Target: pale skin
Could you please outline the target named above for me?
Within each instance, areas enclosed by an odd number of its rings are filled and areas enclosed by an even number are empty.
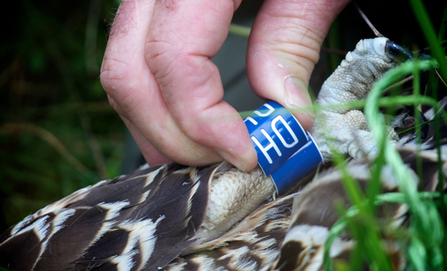
[[[183,164],[199,166],[226,160],[245,172],[251,170],[258,164],[256,154],[244,122],[235,109],[222,100],[224,91],[218,69],[210,60],[219,50],[226,38],[233,13],[240,6],[241,0],[192,0],[188,1],[172,0],[123,0],[115,17],[102,65],[100,79],[112,106],[119,114],[129,129],[150,166],[173,161]],[[247,72],[249,81],[254,92],[263,99],[276,101],[289,109],[312,105],[307,86],[315,64],[318,60],[322,43],[333,20],[350,1],[344,0],[266,0],[255,20],[249,40],[247,51]],[[313,124],[313,114],[296,113],[297,118],[307,131]]]

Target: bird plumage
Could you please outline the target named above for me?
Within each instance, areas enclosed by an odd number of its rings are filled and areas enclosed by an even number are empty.
[[[160,167],[144,168],[130,175],[107,181],[82,189],[26,218],[3,236],[0,251],[2,266],[11,267],[15,270],[140,270],[159,270],[196,270],[227,269],[238,270],[321,270],[324,246],[329,230],[338,219],[338,214],[333,205],[336,200],[349,204],[340,180],[342,174],[333,168],[323,172],[302,190],[266,203],[253,212],[220,237],[201,244],[194,244],[193,237],[203,220],[206,203],[194,201],[195,196],[202,201],[209,192],[199,192],[211,182],[210,176],[218,171],[217,166],[200,170],[173,164]],[[419,153],[424,169],[423,176],[424,190],[433,191],[438,186],[436,150],[429,148]],[[370,178],[369,162],[352,161],[347,165],[353,177],[364,187]],[[354,244],[353,239],[338,239],[334,243],[330,254],[334,258],[347,259]],[[417,166],[416,145],[408,144],[397,148],[403,160],[414,173]],[[399,226],[408,214],[404,205],[393,205],[384,214]],[[389,169],[385,167],[383,174],[384,193],[399,191]],[[443,157],[443,169],[446,170],[446,157]]]
[[[63,270],[68,269],[89,270],[94,268],[108,270],[114,266],[120,270],[155,270],[169,263],[188,247],[201,244],[220,235],[253,210],[274,191],[274,184],[259,170],[249,173],[241,172],[228,163],[223,163],[201,168],[189,167],[173,164],[140,169],[128,175],[101,182],[78,191],[59,201],[49,205],[30,216],[4,234],[0,242],[0,265],[19,270]],[[220,194],[223,190],[227,191],[223,199]],[[255,190],[260,193],[248,193]]]
[[[321,270],[325,243],[330,229],[340,217],[334,207],[334,201],[342,202],[347,206],[351,205],[341,183],[342,175],[339,170],[332,168],[318,174],[309,185],[301,184],[274,201],[275,191],[273,181],[258,168],[248,173],[239,171],[227,162],[200,168],[172,164],[152,167],[144,167],[128,175],[101,182],[77,191],[27,217],[0,237],[0,266],[14,270],[256,270]],[[397,145],[399,153],[411,172],[415,182],[422,181],[425,190],[432,191],[437,187],[438,156],[434,148],[433,133],[428,132],[419,155],[412,136],[400,140],[407,145]],[[348,170],[364,190],[371,176],[371,159],[350,161],[347,165]],[[401,227],[408,214],[404,204],[388,204],[379,209],[379,217]],[[348,232],[333,242],[330,252],[332,259],[348,259],[355,242]],[[384,166],[381,180],[384,193],[398,191],[398,187],[390,169]],[[349,131],[334,130],[333,139],[340,140],[341,153],[351,153],[349,147],[354,138],[347,140],[352,127],[348,121]],[[404,264],[398,247],[392,243],[387,250],[396,259],[396,270]],[[418,158],[422,161],[424,170],[421,181],[417,175]],[[366,147],[358,146],[353,153],[358,156],[361,151],[370,151],[370,143]],[[384,56],[383,47],[373,47],[375,53]],[[390,69],[396,64],[386,55]],[[319,143],[325,144],[323,138],[316,136]],[[437,115],[433,112],[427,118],[432,119]],[[444,172],[446,158],[442,156]],[[356,49],[362,52],[363,44]],[[324,149],[329,153],[329,148],[324,144]],[[346,118],[345,112],[338,117]],[[374,80],[380,76],[374,73]],[[349,64],[345,63],[344,72]]]
[[[332,168],[321,173],[308,185],[302,189],[289,195],[267,203],[248,216],[221,237],[197,247],[192,247],[185,255],[181,255],[162,270],[296,270],[302,271],[323,270],[323,260],[324,246],[331,228],[339,218],[339,214],[334,206],[334,202],[343,202],[347,208],[350,204],[341,182],[342,175],[339,170]],[[414,177],[414,182],[418,181],[417,172],[417,160],[421,159],[424,169],[424,173],[422,178],[424,190],[429,191],[435,191],[438,183],[437,167],[438,161],[436,150],[431,148],[422,150],[417,158],[417,147],[413,142],[396,148]],[[407,205],[390,203],[381,207],[378,211],[378,217],[393,227],[402,227],[409,216]],[[346,232],[342,237],[335,238],[330,251],[331,259],[348,262],[351,252],[355,245],[355,240]],[[350,161],[347,167],[354,178],[365,188],[371,176],[370,166],[371,162],[363,161]],[[402,270],[405,266],[405,260],[400,247],[395,243],[388,240],[387,249],[395,270]],[[389,167],[385,167],[382,171],[382,177],[383,193],[390,193],[399,192],[397,183]],[[447,170],[447,155],[442,157],[444,171]]]
[[[14,266],[16,270],[52,270],[77,269],[82,270],[97,267],[105,268],[109,265],[126,265],[130,267],[142,265],[151,266],[163,266],[178,255],[190,243],[189,239],[193,235],[204,218],[207,198],[194,195],[207,195],[210,178],[218,169],[217,165],[200,169],[173,164],[140,169],[129,175],[102,182],[80,190],[67,197],[44,208],[26,218],[7,233],[0,248],[3,267]],[[24,237],[35,241],[32,246],[21,247],[27,242],[20,242]]]

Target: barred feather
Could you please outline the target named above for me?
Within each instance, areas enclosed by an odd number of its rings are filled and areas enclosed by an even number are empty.
[[[202,196],[208,194],[210,178],[218,170],[217,166],[200,169],[173,164],[139,170],[129,175],[102,182],[80,190],[67,197],[44,208],[26,218],[7,233],[0,246],[1,266],[17,270],[62,270],[66,269],[87,270],[97,267],[108,269],[126,270],[156,267],[166,265],[191,243],[191,238],[203,220],[207,204],[207,198]]]
[[[330,229],[339,218],[334,206],[336,202],[344,202],[348,208],[349,203],[341,182],[341,173],[333,168],[322,173],[302,190],[268,203],[264,205],[248,216],[220,238],[190,249],[161,270],[294,270],[306,271],[315,270],[323,270],[323,258],[324,246]],[[423,183],[433,191],[437,185],[437,161],[436,151],[431,149],[421,151],[420,155],[424,168]],[[408,215],[408,207],[403,204],[386,204],[379,209],[379,218],[390,222],[395,227],[402,226]],[[333,260],[348,262],[352,250],[355,244],[347,231],[341,238],[337,238],[332,245],[330,255]],[[370,166],[368,162],[352,161],[348,167],[354,177],[364,189],[370,178]],[[419,180],[415,173],[416,167],[416,145],[411,144],[397,148],[403,159],[409,166],[409,170],[413,171],[414,183]],[[388,240],[387,250],[396,270],[402,270],[405,266],[405,260],[399,247]],[[382,172],[382,183],[384,187],[384,193],[391,192],[398,192],[397,184],[392,175],[390,168],[385,167]],[[443,169],[447,171],[447,156],[443,156]]]
[[[178,258],[162,270],[268,270],[278,255],[281,244],[287,231],[290,219],[292,203],[296,193],[290,195],[268,203],[264,205],[248,216],[228,232],[219,238],[199,246],[190,248],[185,254]]]
[[[220,164],[201,168],[189,167],[173,164],[141,169],[131,174],[84,188],[63,199],[48,206],[29,216],[5,234],[0,241],[0,266],[20,270],[63,270],[67,269],[82,270],[156,270],[168,264],[187,248],[215,238],[227,231],[230,227],[252,211],[263,201],[273,194],[274,186],[270,179],[264,176],[260,168],[249,173],[242,172],[225,162]]]
[[[0,237],[0,266],[14,270],[231,270],[322,270],[323,248],[330,229],[339,218],[333,203],[337,201],[350,205],[341,183],[341,173],[333,168],[321,173],[309,184],[302,189],[298,186],[285,195],[273,201],[274,185],[270,178],[265,176],[259,168],[249,173],[242,172],[225,162],[201,168],[183,166],[176,164],[142,168],[128,175],[101,182],[77,191],[27,217]],[[413,135],[408,135],[397,144],[400,155],[413,173],[414,182],[422,181],[423,190],[432,191],[438,186],[438,158],[434,146],[434,138],[430,123],[420,155],[424,169],[422,180],[418,179],[416,172],[417,148],[412,143]],[[361,71],[362,80],[357,82],[356,87],[367,81],[368,86],[388,69],[395,65],[394,60],[372,42],[368,41],[357,46],[356,50],[361,56],[368,47],[373,55],[383,57],[384,63],[376,59],[377,65]],[[396,226],[402,226],[407,216],[407,207],[401,204],[389,204],[379,208],[379,218],[390,221]],[[333,259],[347,260],[355,243],[347,232],[333,243],[330,254]],[[367,160],[353,161],[348,164],[349,171],[364,190],[370,178],[370,164]],[[349,143],[353,141],[352,131],[344,131],[337,128],[332,131],[343,152],[357,154],[361,151],[369,151],[372,143],[359,144],[355,150],[348,150]],[[390,169],[385,165],[381,180],[385,193],[399,191]],[[399,248],[394,243],[390,243],[387,250],[394,262],[396,269],[401,269],[405,263]],[[315,137],[327,152],[327,147],[317,125],[314,129]],[[447,170],[447,152],[442,151],[443,171]],[[338,97],[336,91],[325,89],[330,98]],[[364,124],[344,122],[350,129]],[[400,123],[411,120],[411,116],[402,116]],[[347,61],[340,70],[347,74]],[[427,119],[432,119],[435,114],[426,112]],[[356,93],[351,91],[347,95],[352,98]],[[337,113],[340,119],[347,115]],[[347,114],[351,121],[352,114]]]

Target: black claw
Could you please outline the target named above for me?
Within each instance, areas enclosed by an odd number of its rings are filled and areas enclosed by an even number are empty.
[[[385,51],[389,57],[391,57],[401,61],[404,61],[413,59],[411,52],[399,45],[389,40],[386,42]]]

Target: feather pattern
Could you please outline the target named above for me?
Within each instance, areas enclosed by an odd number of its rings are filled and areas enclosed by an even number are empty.
[[[334,206],[334,202],[343,202],[348,208],[350,205],[341,182],[342,174],[337,170],[332,168],[321,173],[308,185],[303,189],[299,191],[265,204],[252,213],[219,238],[195,247],[190,248],[162,270],[288,270],[298,270],[302,271],[323,270],[323,259],[324,247],[330,229],[339,218]],[[438,160],[435,149],[426,149],[419,153],[424,167],[427,166],[422,179],[425,189],[432,191],[437,187],[437,166]],[[393,227],[403,226],[409,215],[407,206],[403,204],[387,204],[378,209],[378,217]],[[333,242],[330,252],[331,258],[336,261],[349,261],[350,254],[355,244],[348,231]],[[351,175],[365,188],[370,178],[370,163],[364,160],[349,162],[348,167]],[[416,174],[417,146],[411,143],[397,148],[402,158],[407,164],[416,183],[419,179]],[[395,270],[402,270],[405,266],[405,260],[398,245],[387,240],[387,250]],[[399,191],[396,181],[389,167],[385,166],[382,172],[383,193],[395,192]],[[447,170],[447,156],[442,157],[444,171]]]
[[[241,172],[226,162],[202,168],[189,167],[173,164],[141,169],[131,174],[107,181],[79,190],[63,199],[48,206],[29,216],[2,236],[0,247],[0,266],[21,270],[64,270],[68,269],[83,270],[156,270],[166,265],[188,248],[201,245],[202,243],[220,236],[274,193],[274,184],[259,168],[249,173]],[[19,259],[31,259],[25,264]]]
[[[217,165],[200,169],[172,164],[139,170],[129,175],[102,182],[80,190],[67,197],[44,208],[26,218],[7,233],[0,247],[1,265],[18,270],[57,270],[72,269],[83,270],[98,267],[109,269],[110,265],[115,265],[117,270],[136,270],[166,265],[174,258],[191,242],[191,238],[202,223],[204,217],[208,199],[200,195],[208,195],[210,177],[219,169]],[[31,259],[26,263],[16,259],[25,259]],[[33,240],[35,245],[26,247]],[[33,266],[22,266],[31,262]]]
[[[307,185],[301,184],[276,200],[273,181],[258,168],[248,173],[239,171],[226,162],[218,164],[199,168],[174,164],[152,167],[143,167],[128,175],[109,180],[81,189],[27,217],[0,237],[0,267],[16,270],[322,270],[323,247],[331,228],[339,217],[334,208],[334,201],[350,205],[340,180],[343,175],[333,167],[320,173]],[[339,70],[326,85],[319,100],[326,101],[346,96],[344,101],[363,98],[374,81],[396,64],[392,56],[385,54],[382,37],[378,45],[373,41],[361,41],[353,53],[349,54]],[[403,161],[407,164],[415,182],[422,181],[423,190],[432,191],[438,186],[437,169],[438,157],[434,149],[434,136],[429,128],[421,152],[417,154],[418,149],[412,142],[413,138],[410,134],[396,144]],[[349,153],[354,157],[371,150],[373,142],[364,142],[351,149],[347,146],[355,140],[354,130],[360,130],[369,135],[361,111],[328,112],[322,112],[342,119],[346,129],[332,129],[332,138],[338,141],[342,153]],[[408,214],[404,204],[388,204],[379,209],[379,217],[396,226],[402,226]],[[347,231],[333,242],[330,252],[332,259],[347,260],[355,242]],[[366,160],[356,160],[348,163],[349,172],[364,190],[369,180],[371,163]],[[385,165],[381,177],[384,193],[398,191],[396,181],[389,168]],[[358,68],[360,75],[350,77],[362,79],[354,81],[352,90],[347,83],[340,89],[329,87],[336,86],[340,78],[351,73],[350,69]],[[401,269],[405,264],[398,246],[390,244],[387,251],[395,261],[395,269]],[[329,158],[329,151],[318,125],[313,130],[314,136]],[[421,181],[415,173],[419,154],[424,170]],[[447,153],[442,151],[443,170],[446,170]],[[362,61],[372,54],[375,58],[371,65]],[[426,119],[433,119],[438,112],[426,112]],[[411,116],[404,115],[398,123],[411,120]]]
[[[162,270],[211,270],[211,268],[218,270],[268,270],[275,260],[278,254],[281,243],[287,231],[290,219],[292,203],[296,193],[267,203],[259,208],[233,227],[232,229],[219,238],[195,247],[191,248],[165,268]]]

